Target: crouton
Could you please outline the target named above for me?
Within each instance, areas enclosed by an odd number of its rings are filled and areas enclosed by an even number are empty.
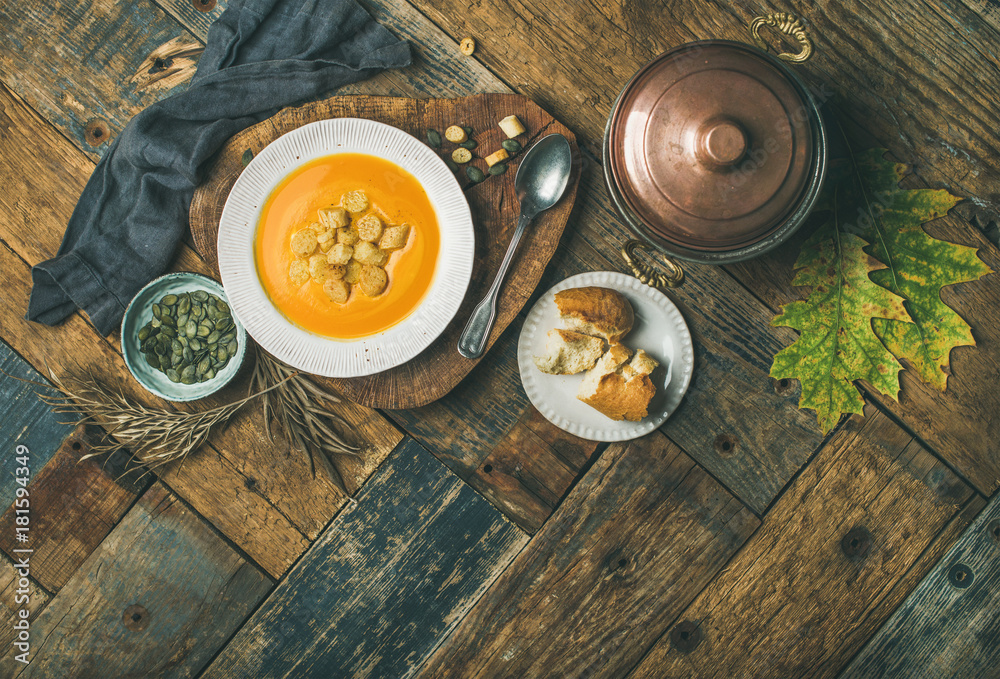
[[[361,270],[360,279],[358,284],[364,294],[370,297],[375,297],[381,294],[386,289],[388,282],[388,276],[384,269],[378,266],[368,265],[364,265]]]
[[[354,249],[354,258],[361,263],[380,267],[384,265],[388,258],[387,254],[382,251],[372,243],[365,241],[359,241]]]
[[[348,225],[349,221],[349,216],[346,209],[339,207],[330,207],[318,211],[318,217],[321,224],[327,229],[337,229]]]
[[[403,248],[407,242],[410,229],[409,225],[404,223],[398,226],[394,226],[386,227],[379,242],[379,248],[383,250],[394,250]]]
[[[327,255],[327,260],[330,265],[346,265],[351,259],[354,253],[354,247],[342,243],[338,243],[332,247],[332,248]]]
[[[296,259],[291,262],[289,268],[289,277],[292,282],[297,285],[302,285],[310,280],[309,264],[304,259]]]
[[[314,254],[309,259],[309,272],[313,280],[322,283],[329,277],[330,271],[330,265],[327,260],[327,256],[323,254]]]
[[[347,211],[354,214],[358,214],[367,210],[370,204],[367,196],[362,190],[356,190],[345,193],[342,199],[342,205]]]
[[[297,231],[291,236],[290,243],[291,250],[299,257],[307,257],[313,254],[317,247],[318,243],[317,232],[310,226]]]
[[[351,289],[350,285],[342,279],[331,279],[326,280],[323,286],[323,290],[327,294],[331,301],[338,304],[342,304],[347,302],[349,298]]]
[[[369,213],[357,220],[356,225],[358,235],[361,240],[370,242],[374,242],[378,241],[382,234],[383,226],[381,219],[373,213]]]

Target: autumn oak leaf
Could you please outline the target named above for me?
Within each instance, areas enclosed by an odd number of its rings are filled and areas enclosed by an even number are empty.
[[[835,427],[843,413],[862,413],[864,401],[854,381],[865,380],[882,393],[896,399],[899,389],[898,375],[902,367],[874,332],[871,319],[892,319],[905,324],[909,319],[902,297],[874,283],[868,275],[882,266],[864,251],[865,241],[855,235],[839,231],[835,209],[833,218],[822,225],[805,243],[795,265],[797,272],[792,285],[812,287],[808,299],[784,305],[782,314],[772,320],[772,325],[790,327],[800,331],[799,339],[775,356],[770,375],[777,379],[798,379],[802,387],[799,407],[815,409],[823,433]]]
[[[853,166],[838,185],[839,213],[844,216],[846,209],[854,209],[859,233],[870,245],[865,249],[886,267],[871,274],[873,281],[904,298],[911,322],[877,319],[873,326],[877,335],[897,358],[906,360],[923,381],[941,391],[947,387],[950,351],[956,346],[975,346],[970,326],[941,300],[940,291],[946,286],[978,279],[993,271],[978,258],[975,248],[933,238],[924,231],[922,224],[944,215],[961,199],[943,190],[903,190],[898,187],[907,167],[885,160],[886,149],[873,148],[851,157]]]

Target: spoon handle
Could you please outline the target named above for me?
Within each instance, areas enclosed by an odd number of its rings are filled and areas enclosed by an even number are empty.
[[[522,213],[513,236],[495,279],[484,299],[474,309],[458,343],[458,350],[461,355],[467,358],[479,358],[484,352],[489,334],[495,321],[498,295],[518,244],[534,215]]]

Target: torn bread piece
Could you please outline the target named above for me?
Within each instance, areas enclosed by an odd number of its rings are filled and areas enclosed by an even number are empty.
[[[559,375],[567,375],[579,373],[592,368],[604,351],[604,342],[599,338],[564,329],[553,329],[548,332],[545,348],[546,352],[544,356],[535,356],[534,361],[539,370],[545,373]]]
[[[648,415],[648,406],[655,393],[656,389],[648,375],[659,364],[641,349],[633,358],[630,350],[619,344],[613,344],[583,379],[577,397],[612,420],[638,422]]]
[[[607,288],[597,287],[582,287],[560,291],[554,296],[561,318],[568,328],[582,333],[601,337],[612,344],[618,343],[632,328],[634,321],[634,314],[630,303],[621,293]]]

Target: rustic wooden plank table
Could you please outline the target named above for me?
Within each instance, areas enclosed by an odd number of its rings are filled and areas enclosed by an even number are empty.
[[[771,359],[796,333],[769,325],[779,306],[797,297],[791,268],[804,234],[764,258],[721,268],[691,266],[684,286],[670,293],[693,331],[696,358],[695,379],[679,409],[658,432],[628,444],[597,445],[554,428],[530,405],[519,381],[515,353],[523,311],[477,367],[447,396],[420,409],[380,411],[347,403],[340,412],[367,447],[365,462],[351,469],[354,498],[349,502],[285,445],[267,440],[259,410],[246,409],[187,461],[150,474],[124,473],[124,458],[78,462],[102,432],[62,424],[24,380],[93,370],[145,405],[160,404],[128,377],[116,336],[100,337],[80,313],[52,329],[25,321],[31,266],[53,256],[81,189],[111,140],[137,111],[187,85],[210,25],[226,6],[221,0],[93,0],[87,3],[0,1],[0,369],[0,613],[1,677],[321,677],[1000,676],[1000,388],[1000,275],[945,289],[941,297],[971,323],[978,346],[954,350],[947,392],[937,392],[905,371],[899,403],[865,387],[866,410],[823,437],[812,413],[797,409],[798,383],[768,378]],[[936,236],[980,248],[981,259],[1000,270],[1000,132],[1000,4],[994,0],[680,2],[360,0],[376,19],[413,44],[415,63],[336,93],[446,99],[488,92],[525,94],[573,131],[584,155],[580,191],[565,234],[535,294],[575,272],[625,269],[617,253],[628,234],[613,209],[601,178],[600,145],[605,121],[619,89],[645,61],[683,42],[711,37],[745,41],[747,23],[757,15],[785,11],[803,16],[816,43],[816,56],[799,72],[810,87],[839,96],[838,120],[858,147],[881,146],[916,169],[907,186],[943,188],[969,199],[926,228]],[[30,572],[22,566],[15,459],[27,450],[31,481]],[[188,243],[178,251],[175,270],[212,271]],[[178,45],[185,54],[159,69],[148,65]],[[243,393],[245,380],[208,400],[216,405]],[[471,58],[457,50],[466,35],[479,42]]]

